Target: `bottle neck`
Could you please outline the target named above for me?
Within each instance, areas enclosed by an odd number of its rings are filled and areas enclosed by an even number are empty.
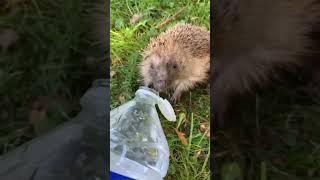
[[[152,92],[153,93],[158,96],[159,96],[159,92],[154,89],[150,88],[146,86],[140,86],[139,89],[140,89]]]
[[[135,95],[136,95],[135,98],[136,102],[139,102],[152,105],[155,106],[153,105],[157,104],[160,97],[159,98],[159,93],[156,91],[147,87],[143,86],[141,86],[138,91],[137,91]]]
[[[140,96],[136,97],[135,98],[136,103],[140,104],[144,104],[150,106],[155,106],[156,103],[154,99],[150,98],[146,97],[148,96],[139,97]]]

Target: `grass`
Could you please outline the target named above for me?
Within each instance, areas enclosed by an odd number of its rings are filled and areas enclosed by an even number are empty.
[[[79,103],[79,99],[90,86],[92,81],[97,77],[101,77],[96,70],[90,68],[86,60],[90,57],[98,59],[97,47],[91,45],[96,41],[91,38],[89,34],[91,26],[88,20],[88,10],[91,6],[91,4],[81,0],[74,0],[66,1],[60,0],[38,1],[31,1],[23,0],[21,1],[3,1],[0,10],[0,29],[9,29],[16,33],[19,38],[17,42],[6,51],[2,49],[0,56],[0,154],[4,153],[31,139],[52,128],[61,123],[70,119],[80,110]],[[33,125],[36,130],[35,134],[28,131],[19,131],[30,126],[28,125]]]
[[[288,82],[283,82],[275,87],[260,93],[253,97],[253,101],[246,100],[246,104],[252,104],[251,109],[242,113],[243,117],[238,127],[244,132],[241,136],[234,138],[227,137],[226,132],[218,131],[215,134],[215,140],[214,142],[216,149],[220,149],[215,154],[218,163],[223,171],[219,170],[219,177],[223,179],[228,174],[233,174],[237,177],[244,177],[244,179],[253,180],[260,179],[258,180],[270,179],[274,180],[291,179],[306,179],[311,180],[320,179],[320,134],[319,130],[320,126],[319,120],[320,114],[320,105],[319,86],[314,85],[307,86],[308,82],[305,77],[301,80],[296,80]],[[311,95],[310,90],[316,92]],[[238,174],[238,167],[242,172]],[[231,170],[230,166],[237,167]]]
[[[99,48],[89,35],[91,24],[87,21],[89,0],[50,0],[46,1],[32,0],[12,1],[9,7],[1,6],[0,11],[0,29],[10,29],[17,33],[19,37],[18,42],[6,51],[1,49],[0,56],[0,155],[9,151],[63,122],[73,117],[80,109],[78,104],[79,99],[90,86],[92,81],[97,78],[104,78],[104,71],[99,73],[96,66],[91,66],[99,60]],[[186,94],[180,103],[174,107],[178,118],[177,122],[168,122],[161,117],[161,121],[170,147],[170,164],[167,179],[210,179],[209,156],[214,156],[218,162],[218,176],[222,179],[235,179],[244,175],[248,179],[271,180],[294,179],[320,180],[320,105],[319,87],[315,94],[306,96],[304,90],[288,84],[270,90],[259,95],[257,100],[251,103],[253,107],[244,116],[245,123],[240,126],[248,134],[231,140],[223,131],[215,131],[214,138],[215,154],[210,154],[209,140],[201,129],[201,124],[209,122],[209,96],[206,90],[198,89]],[[154,0],[136,1],[123,0],[119,1],[111,0],[111,76],[111,109],[132,98],[140,83],[137,70],[137,65],[141,59],[141,52],[148,42],[150,37],[154,37],[177,22],[186,22],[204,26],[209,29],[209,1],[158,1]],[[29,127],[31,121],[37,120],[36,116],[31,117],[33,106],[39,106],[35,114],[39,116],[45,111],[45,116],[39,118],[42,123],[38,123],[35,134],[23,131],[25,127]],[[184,8],[183,12],[170,23],[159,29],[153,28]],[[184,133],[189,145],[183,145],[175,132],[175,128]],[[129,21],[134,14],[142,14],[141,20],[136,24],[131,25]],[[4,42],[0,39],[0,47]],[[301,83],[301,87],[307,87]]]
[[[114,108],[134,97],[134,93],[140,85],[138,70],[138,64],[141,60],[141,53],[148,43],[150,38],[156,36],[171,26],[178,22],[185,22],[203,26],[209,29],[210,23],[209,17],[210,5],[210,1],[158,1],[154,0],[134,1],[118,1],[112,0],[110,3],[111,7],[110,14],[110,31],[111,81],[110,89],[111,95],[111,108]],[[200,129],[200,124],[209,122],[209,110],[210,105],[208,92],[204,89],[197,89],[185,95],[180,103],[174,106],[175,111],[180,120],[174,123],[168,122],[161,117],[161,121],[170,149],[170,163],[168,173],[165,179],[210,179],[209,159],[210,153],[209,140]],[[184,7],[184,11],[172,21],[159,29],[155,27],[174,15]],[[189,143],[187,146],[183,145],[175,132],[175,128],[184,133]],[[135,24],[130,24],[130,20],[133,16],[139,14],[143,17]]]

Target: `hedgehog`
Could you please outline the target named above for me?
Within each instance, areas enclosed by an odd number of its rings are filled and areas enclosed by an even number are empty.
[[[180,100],[182,94],[194,88],[198,85],[208,83],[208,80],[210,68],[210,33],[203,27],[187,24],[178,23],[161,34],[157,37],[150,40],[150,42],[143,52],[143,59],[140,65],[140,73],[144,85],[148,87],[152,87],[160,93],[163,92],[169,93],[171,102],[176,103]]]
[[[275,80],[283,79],[284,77],[278,75],[289,74],[299,75],[298,69],[305,68],[314,63],[319,72],[320,50],[319,46],[320,20],[320,2],[315,0],[254,0],[227,0],[215,3],[214,9],[214,34],[212,51],[214,52],[215,64],[215,68],[211,70],[211,97],[213,118],[216,122],[217,127],[223,128],[231,118],[230,109],[235,106],[231,103],[234,97],[238,97],[248,93],[256,93],[258,89],[264,89],[271,86]]]

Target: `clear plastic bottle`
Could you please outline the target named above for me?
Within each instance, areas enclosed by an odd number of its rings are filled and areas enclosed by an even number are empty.
[[[176,117],[172,107],[168,101],[159,97],[158,93],[152,89],[145,87],[140,87],[135,94],[135,98],[113,110],[110,113],[110,170],[111,180],[116,174],[124,176],[117,179],[125,179],[154,180],[163,179],[166,175],[169,163],[169,149],[166,138],[162,129],[155,105],[157,104],[161,112],[168,121],[175,121]]]

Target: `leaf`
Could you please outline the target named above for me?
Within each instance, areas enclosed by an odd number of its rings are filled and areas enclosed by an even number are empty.
[[[46,111],[40,110],[42,111],[35,110],[31,110],[29,117],[29,121],[32,126],[37,126],[35,125],[40,124],[38,123],[46,118]]]
[[[88,56],[88,58],[87,56],[85,60],[87,65],[94,65],[92,64],[96,63],[96,61],[94,57],[90,56]]]
[[[184,133],[179,131],[175,128],[175,132],[177,133],[178,137],[182,143],[184,145],[188,145],[188,142],[186,138],[185,139],[185,134]]]
[[[118,97],[119,102],[122,104],[124,103],[126,98],[125,97],[123,94],[120,94]]]
[[[114,78],[112,77],[117,73],[114,71],[110,71],[110,78]]]
[[[206,132],[205,135],[207,138],[210,138],[210,130]]]
[[[174,8],[175,4],[174,2],[171,2],[168,4],[170,8]]]
[[[201,150],[196,153],[196,157],[198,161],[202,162],[206,159],[207,155],[204,151]]]
[[[186,116],[185,113],[179,113],[179,119],[176,129],[178,129],[183,121],[185,121]]]
[[[124,25],[123,19],[119,18],[115,21],[115,28],[117,29],[121,29]]]
[[[135,24],[139,22],[143,16],[142,14],[134,14],[130,20],[130,24]]]
[[[12,45],[17,42],[19,38],[18,34],[14,31],[9,29],[5,29],[0,32],[0,45],[2,49],[4,52],[7,51],[8,48]]]
[[[32,108],[29,114],[29,122],[33,129],[36,134],[36,135],[40,135],[46,132],[59,124],[60,121],[64,119],[63,118],[60,114],[58,117],[55,117],[56,114],[51,112],[53,110],[52,108],[56,109],[54,101],[49,101],[49,97],[45,96],[40,96],[32,103]],[[60,108],[61,104],[59,104]]]
[[[200,131],[205,134],[206,137],[209,138],[210,138],[210,126],[208,122],[202,122],[200,125]]]
[[[264,161],[262,162],[261,163],[261,171],[260,180],[267,180],[267,166],[265,161]]]
[[[241,180],[243,179],[241,169],[238,163],[237,162],[233,162],[231,163],[227,163],[223,164],[221,175],[222,175],[222,180]]]
[[[48,105],[48,101],[47,97],[43,96],[39,96],[36,101],[32,103],[32,110],[30,111],[29,118],[29,123],[34,127],[36,126],[42,121],[46,118],[46,116]]]

